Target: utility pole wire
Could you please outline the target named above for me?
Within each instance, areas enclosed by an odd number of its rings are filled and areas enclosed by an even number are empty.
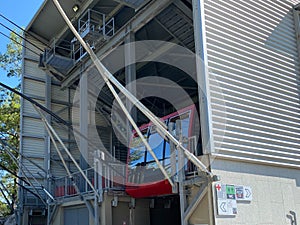
[[[13,30],[2,23],[0,23],[0,25],[7,29],[8,30],[15,34],[19,37],[32,45],[38,49],[43,52],[44,50],[40,48],[40,47],[33,43],[27,40],[22,36]]]
[[[26,46],[18,42],[7,35],[2,32],[0,32],[0,34],[14,42],[19,45],[30,51],[35,54],[39,56],[41,55],[37,53]]]
[[[20,26],[18,25],[14,22],[6,17],[2,14],[0,14],[0,18],[1,17],[15,26],[21,30],[25,33],[27,33],[27,34],[35,39],[48,47],[50,46],[44,41],[40,38],[36,37],[36,36],[31,34],[31,33],[24,29]]]
[[[81,134],[78,130],[73,128],[72,124],[66,121],[50,110],[31,98],[13,88],[0,82],[0,86],[16,94],[24,99],[28,101],[39,108],[43,111],[52,116],[58,123],[58,125],[60,125],[62,124],[66,126],[72,130],[75,134],[83,138],[88,141],[89,146],[93,147],[93,148],[97,149],[98,147],[93,144],[85,135]],[[108,163],[104,161],[108,167],[118,174],[121,175],[114,167],[109,165]]]
[[[7,204],[12,211],[13,209],[13,208],[12,204],[9,200],[6,194],[5,194],[3,189],[5,189],[8,195],[9,195],[9,194],[3,183],[0,181],[0,186],[1,184],[2,188],[0,188],[0,191],[2,195],[7,203]]]

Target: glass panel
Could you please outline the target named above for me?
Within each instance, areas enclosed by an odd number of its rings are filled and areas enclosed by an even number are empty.
[[[143,182],[144,167],[145,155],[145,147],[140,137],[136,134],[135,134],[132,139],[130,145],[128,164],[128,169],[129,167],[128,174],[128,179],[127,181],[132,183],[139,184]],[[147,139],[147,128],[142,131],[143,136]]]
[[[151,134],[149,136],[148,142],[151,148],[156,156],[159,160],[163,158],[163,157],[164,139],[159,135],[155,129],[152,129]],[[150,153],[151,152],[147,152],[147,157],[146,162],[150,162],[155,160],[154,159]]]
[[[129,166],[134,167],[144,162],[145,154],[145,147],[140,137],[136,134],[132,139],[130,144],[130,148],[129,163],[128,161]],[[145,139],[147,139],[147,130],[143,130],[142,133]]]

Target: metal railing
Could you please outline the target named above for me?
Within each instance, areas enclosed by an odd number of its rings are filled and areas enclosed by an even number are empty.
[[[57,55],[57,54],[71,59],[73,54],[72,48],[70,42],[64,40],[54,39],[50,45],[50,47],[45,49],[45,62],[47,63],[48,60],[53,56]]]
[[[94,168],[90,168],[86,170],[82,170],[88,179],[92,184],[96,190],[100,191],[119,190],[124,190],[125,186],[126,172],[126,166],[115,163],[110,163],[102,166],[102,171],[97,172]],[[93,193],[93,190],[80,172],[75,172],[77,173],[73,173],[71,177],[68,176],[60,178],[55,179],[54,184],[54,189],[53,194],[55,198],[68,197],[77,196],[75,195]]]
[[[103,37],[107,37],[115,35],[114,34],[114,18],[112,18],[107,21],[106,20],[106,15],[104,14],[91,9],[88,9],[81,17],[78,21],[78,32],[82,38],[83,38],[89,34],[89,33],[94,32],[93,34],[96,34],[103,35]]]

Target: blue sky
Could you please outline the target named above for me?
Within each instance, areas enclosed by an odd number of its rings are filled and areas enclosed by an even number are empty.
[[[14,22],[20,26],[24,28],[27,26],[43,2],[43,0],[0,0],[0,13]],[[18,82],[17,79],[7,78],[6,76],[6,72],[0,69],[0,81],[11,86],[15,86]],[[6,51],[6,46],[10,40],[2,35],[0,35],[0,52],[3,53]],[[5,25],[13,29],[15,28],[14,26],[0,17],[0,22]],[[0,26],[0,31],[8,35],[10,32],[6,29]]]

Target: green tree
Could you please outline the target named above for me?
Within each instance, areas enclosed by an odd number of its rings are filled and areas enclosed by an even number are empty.
[[[0,216],[5,216],[13,213],[14,205],[17,199],[17,190],[16,177],[10,173],[9,173],[3,168],[7,168],[11,171],[16,174],[18,169],[16,164],[10,156],[7,151],[10,151],[17,159],[18,153],[14,150],[19,149],[20,113],[20,97],[17,95],[5,89],[0,89],[0,139],[4,142],[0,145],[0,190]],[[10,35],[11,40],[8,45],[5,53],[0,53],[0,68],[6,73],[5,76],[12,78],[20,78],[21,72],[22,47],[19,43],[22,41],[19,36],[12,32]],[[16,89],[20,88],[19,81],[16,85]],[[7,143],[10,147],[3,144],[3,143]]]

